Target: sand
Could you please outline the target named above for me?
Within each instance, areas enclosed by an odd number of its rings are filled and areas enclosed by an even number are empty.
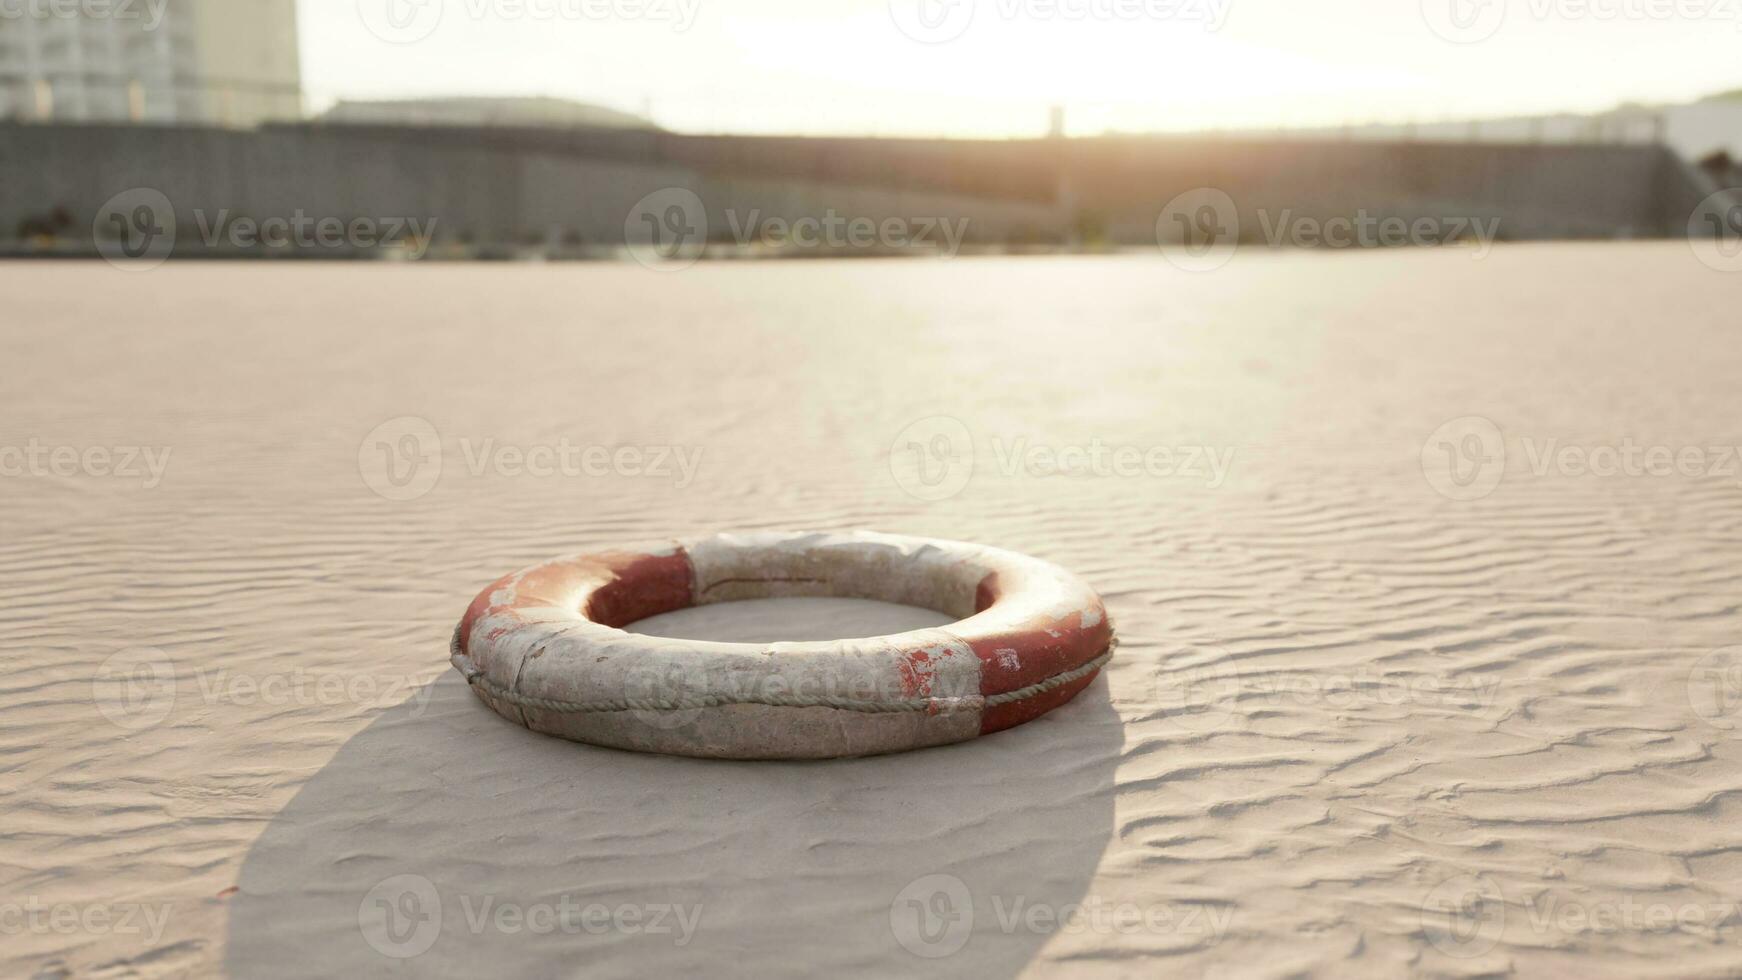
[[[176,264],[133,276],[95,264],[0,265],[0,448],[1,605],[0,976],[890,976],[1716,976],[1742,973],[1742,660],[1738,590],[1742,575],[1742,476],[1719,449],[1742,442],[1741,278],[1708,270],[1680,244],[1635,244],[1342,254],[1243,254],[1217,273],[1191,276],[1154,257],[707,265],[663,277],[632,266]],[[1118,658],[1078,700],[1032,725],[956,747],[828,764],[738,764],[639,756],[546,739],[509,725],[475,700],[445,662],[449,633],[471,595],[497,575],[558,553],[722,529],[867,528],[985,542],[1065,564],[1100,589],[1123,635]],[[806,608],[648,626],[696,635],[873,630],[919,611]],[[1632,445],[1693,460],[1686,472],[1593,475]],[[1057,456],[1101,472],[1050,473]],[[949,447],[966,432],[973,469]]]

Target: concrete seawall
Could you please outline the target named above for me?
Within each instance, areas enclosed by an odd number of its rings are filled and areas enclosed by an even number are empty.
[[[0,241],[11,250],[88,251],[104,203],[135,187],[159,190],[175,207],[179,255],[243,253],[222,231],[232,219],[416,219],[430,234],[435,253],[620,247],[637,201],[664,188],[687,188],[703,201],[709,241],[741,244],[771,219],[964,220],[967,244],[1152,246],[1168,202],[1195,188],[1216,187],[1234,204],[1242,241],[1272,241],[1281,222],[1353,217],[1498,221],[1496,238],[1513,239],[1678,237],[1705,191],[1693,170],[1659,147],[1474,145],[1189,138],[969,141],[702,137],[650,132],[282,126],[246,131],[194,128],[0,124]]]

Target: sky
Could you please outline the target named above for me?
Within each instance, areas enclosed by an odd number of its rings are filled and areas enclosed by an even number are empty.
[[[1063,106],[1068,132],[1216,130],[1409,122],[1605,109],[1626,101],[1675,102],[1742,87],[1742,0],[298,0],[305,87],[317,112],[336,99],[446,95],[543,95],[575,99],[648,114],[661,125],[678,131],[983,137],[1032,136],[1046,131],[1051,106]]]

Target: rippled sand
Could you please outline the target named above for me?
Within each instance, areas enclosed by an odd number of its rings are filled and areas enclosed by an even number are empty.
[[[0,460],[0,643],[0,973],[9,976],[772,976],[928,974],[947,976],[1731,976],[1742,972],[1742,650],[1742,466],[1712,450],[1742,442],[1742,277],[1709,271],[1679,245],[1510,246],[1479,262],[1463,251],[1239,256],[1219,273],[1190,275],[1152,258],[708,265],[661,277],[632,266],[174,265],[133,276],[90,263],[0,266],[0,446],[118,450],[109,458]],[[957,747],[830,764],[737,764],[638,756],[548,740],[509,725],[473,699],[445,661],[450,629],[476,589],[502,573],[557,553],[720,529],[861,528],[982,541],[1064,563],[1102,590],[1124,642],[1101,681],[1041,722]],[[1693,474],[1592,476],[1559,450],[1630,445],[1700,452]],[[645,447],[600,469],[531,477],[516,466],[568,447]],[[1046,453],[1096,445],[1147,461],[1095,476],[1047,474]],[[971,473],[948,446],[965,431],[975,444]]]

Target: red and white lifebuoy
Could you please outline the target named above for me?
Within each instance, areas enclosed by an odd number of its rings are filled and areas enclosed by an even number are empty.
[[[507,576],[479,593],[456,630],[450,655],[477,695],[498,713],[532,730],[597,745],[689,756],[752,759],[829,758],[878,754],[962,741],[1027,722],[1068,701],[1090,683],[1112,654],[1115,636],[1100,598],[1079,579],[1055,565],[1011,552],[960,543],[862,533],[726,535],[649,550],[614,551],[561,558]],[[626,633],[620,627],[654,615],[705,603],[789,596],[857,597],[923,607],[959,618],[951,625],[859,640],[747,644],[672,639]]]

